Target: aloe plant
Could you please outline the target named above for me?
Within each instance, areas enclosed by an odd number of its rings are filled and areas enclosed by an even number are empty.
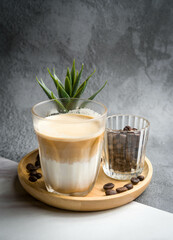
[[[89,80],[92,76],[95,73],[96,69],[91,73],[81,85],[79,85],[83,70],[83,64],[82,64],[80,72],[76,71],[75,66],[75,60],[74,58],[71,73],[68,67],[65,79],[65,84],[62,83],[55,73],[55,69],[53,69],[53,75],[47,67],[48,72],[54,83],[57,90],[58,96],[60,98],[65,98],[67,99],[66,104],[63,103],[58,100],[56,95],[46,86],[42,79],[40,80],[39,81],[37,77],[36,78],[37,81],[48,97],[50,99],[54,99],[57,103],[60,108],[65,111],[68,111],[69,109],[71,99],[76,98],[80,98],[87,86]],[[91,96],[87,99],[89,100],[93,100],[100,91],[104,88],[107,83],[107,80],[102,87],[96,92]]]

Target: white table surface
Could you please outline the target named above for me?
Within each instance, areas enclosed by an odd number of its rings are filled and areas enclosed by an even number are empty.
[[[104,239],[108,240],[111,239],[122,240],[126,239],[151,240],[173,240],[173,214],[156,209],[136,202],[133,202],[121,207],[115,209],[97,212],[73,212],[52,208],[36,200],[27,194],[22,188],[17,177],[17,163],[0,157],[0,240],[41,240],[55,240],[53,239],[60,240],[73,239],[78,240],[87,239],[92,240],[97,239],[101,240]]]

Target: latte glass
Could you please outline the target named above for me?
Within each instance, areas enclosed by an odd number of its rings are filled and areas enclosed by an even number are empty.
[[[42,171],[46,188],[50,192],[61,194],[79,196],[85,196],[91,191],[95,183],[99,171],[105,127],[107,110],[103,104],[94,101],[83,99],[58,99],[56,100],[49,100],[36,104],[32,109],[33,122],[39,145],[39,152]]]
[[[115,115],[107,117],[107,119],[104,149],[103,154],[103,169],[106,175],[112,178],[120,180],[127,180],[134,176],[138,176],[142,172],[144,167],[146,147],[149,133],[149,129],[150,125],[149,121],[141,117],[133,115]],[[130,126],[131,130],[127,127],[125,131],[123,130],[125,126]]]

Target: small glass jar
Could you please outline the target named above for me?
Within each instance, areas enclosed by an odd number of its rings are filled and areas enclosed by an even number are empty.
[[[102,155],[103,161],[103,169],[106,175],[112,178],[120,180],[128,180],[134,176],[138,176],[143,171],[145,159],[146,146],[148,138],[150,125],[149,121],[141,117],[133,115],[114,115],[107,118],[107,125],[104,142],[103,157]]]

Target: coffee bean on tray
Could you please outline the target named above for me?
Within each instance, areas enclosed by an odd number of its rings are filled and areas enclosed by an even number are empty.
[[[40,161],[38,159],[35,163],[35,166],[40,168]]]
[[[40,162],[40,160],[39,153],[36,158],[37,159],[35,163],[35,166],[40,168],[41,167]]]
[[[138,178],[132,177],[131,180],[132,184],[134,185],[138,184],[140,180]]]
[[[103,186],[103,187],[105,190],[114,188],[114,184],[112,183],[108,183]]]
[[[117,193],[121,193],[127,191],[129,189],[126,187],[121,187],[116,189]]]
[[[28,163],[26,167],[27,170],[29,171],[36,170],[36,168],[33,164],[29,163]]]
[[[29,179],[29,181],[34,182],[36,182],[37,181],[37,177],[35,176],[30,176]]]
[[[36,170],[32,170],[34,171],[30,171],[30,176],[36,176],[37,172]]]
[[[124,187],[125,187],[129,190],[133,188],[133,186],[130,182],[129,184],[125,184]]]
[[[35,176],[36,176],[38,180],[39,179],[43,176],[42,175],[41,173],[37,173]]]
[[[36,161],[40,161],[40,157],[38,152],[36,159],[38,160]]]
[[[105,193],[107,195],[114,195],[118,193],[116,191],[111,189],[107,189]]]
[[[144,179],[144,176],[143,175],[139,175],[137,178],[141,181],[145,180]]]

